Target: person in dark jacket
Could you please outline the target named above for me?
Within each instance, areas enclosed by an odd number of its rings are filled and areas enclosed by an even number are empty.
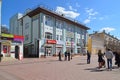
[[[119,68],[120,66],[120,54],[117,52],[113,52],[115,56],[115,66],[116,64]]]
[[[62,61],[61,56],[61,49],[58,54],[59,60],[60,61]]]
[[[65,56],[65,62],[67,60],[67,56],[68,54],[66,50],[64,54]]]
[[[71,56],[70,53],[69,49],[67,53],[68,55],[68,60],[69,62],[71,58],[69,57]]]
[[[91,53],[87,50],[87,64],[90,64]]]
[[[101,51],[100,49],[98,52],[98,58],[99,68],[102,68],[103,65],[105,68],[105,63],[103,57],[104,56],[102,52]]]

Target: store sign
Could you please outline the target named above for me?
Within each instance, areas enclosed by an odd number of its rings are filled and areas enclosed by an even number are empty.
[[[12,38],[15,37],[11,34],[6,34],[2,33],[1,36],[4,37]]]
[[[24,40],[24,36],[16,35],[14,35],[14,41],[23,41]]]
[[[47,43],[50,44],[56,44],[56,40],[47,40]]]

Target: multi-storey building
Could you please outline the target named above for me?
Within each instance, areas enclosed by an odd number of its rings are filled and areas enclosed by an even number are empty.
[[[47,55],[48,51],[49,52],[51,53],[48,55],[53,55],[58,53],[61,50],[63,54],[68,48],[72,53],[78,54],[76,53],[81,53],[84,51],[86,43],[87,37],[87,31],[89,28],[84,25],[77,22],[69,19],[62,15],[59,15],[58,13],[48,10],[45,8],[41,7],[37,7],[36,9],[30,10],[20,18],[17,17],[17,19],[15,16],[10,19],[10,25],[11,33],[17,32],[15,33],[21,35],[22,35],[25,37],[24,42],[24,56],[33,55],[37,56],[38,57],[42,55]],[[16,23],[16,25],[13,24]]]
[[[105,52],[106,48],[108,48],[112,50],[112,51],[116,51],[120,50],[120,40],[113,36],[108,33],[107,33],[104,31],[99,33],[97,32],[96,32],[92,34],[91,33],[89,37],[91,38],[88,40],[92,40],[90,41],[92,42],[88,41],[91,42],[88,44],[91,44],[87,46],[90,46],[91,52],[91,53],[96,54],[97,54],[98,50],[102,50],[103,54]]]
[[[0,0],[0,35],[1,33],[1,12],[2,4],[2,0]]]

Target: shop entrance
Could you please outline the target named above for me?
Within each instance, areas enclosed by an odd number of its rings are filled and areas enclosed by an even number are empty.
[[[18,59],[19,57],[19,46],[15,46],[15,58]]]
[[[52,54],[52,47],[46,47],[45,50],[45,55],[47,56],[51,56]]]

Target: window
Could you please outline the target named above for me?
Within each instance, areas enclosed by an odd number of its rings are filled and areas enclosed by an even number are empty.
[[[63,22],[59,20],[56,20],[56,27],[62,29],[63,27]]]
[[[61,34],[60,37],[61,42],[63,39]]]
[[[27,33],[25,36],[25,41],[29,39],[29,35]]]
[[[23,26],[23,21],[24,20],[20,19],[20,26]]]
[[[53,22],[52,17],[48,16],[46,16],[45,24],[49,26],[52,26]]]
[[[48,39],[52,39],[52,33],[46,32],[45,34],[45,38]]]
[[[25,25],[25,29],[28,29],[29,27],[29,23],[26,23]]]
[[[56,35],[56,40],[59,40],[59,35]]]

